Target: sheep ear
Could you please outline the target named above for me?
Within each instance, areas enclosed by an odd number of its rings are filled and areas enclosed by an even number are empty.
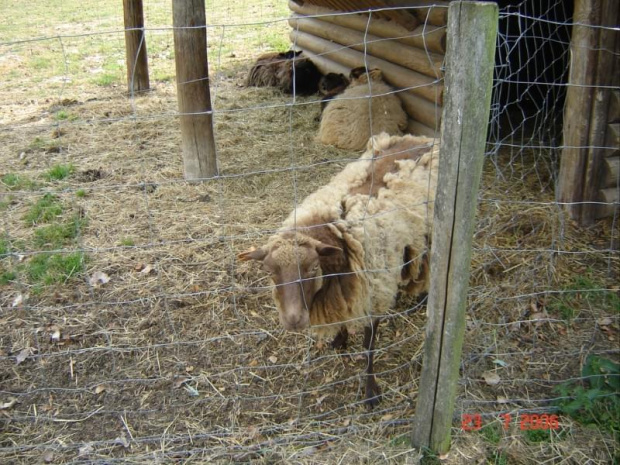
[[[340,248],[332,246],[325,244],[321,243],[316,246],[316,250],[320,257],[321,256],[332,256],[342,252],[344,251]]]
[[[246,261],[253,260],[262,261],[265,257],[267,255],[267,251],[261,248],[257,249],[251,249],[247,251],[240,253],[237,257],[242,261]]]

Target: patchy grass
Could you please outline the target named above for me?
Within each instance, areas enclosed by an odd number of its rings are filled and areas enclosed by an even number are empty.
[[[31,190],[36,188],[36,183],[24,175],[13,173],[9,173],[2,176],[0,180],[4,187],[10,191],[17,190]]]
[[[24,218],[27,224],[32,225],[43,223],[49,223],[63,214],[63,206],[59,198],[52,194],[47,193],[34,204],[31,207]]]
[[[74,164],[58,164],[53,166],[44,174],[44,178],[48,181],[56,181],[63,180],[67,178],[74,173],[75,169]]]
[[[24,269],[30,281],[38,285],[49,285],[65,283],[80,274],[84,269],[85,256],[82,252],[77,252],[66,254],[58,254],[42,252],[29,259]]]
[[[46,250],[55,250],[71,244],[78,236],[82,227],[84,226],[86,220],[75,217],[63,223],[55,224],[39,227],[35,230],[34,235],[33,244],[35,247],[42,248]]]
[[[562,413],[571,417],[583,425],[594,425],[613,434],[620,444],[620,364],[601,356],[589,355],[581,371],[582,380],[567,382],[557,387],[556,391],[562,398],[555,402]]]

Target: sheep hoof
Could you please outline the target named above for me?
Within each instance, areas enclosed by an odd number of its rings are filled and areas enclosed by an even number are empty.
[[[331,343],[332,348],[335,349],[339,350],[343,350],[347,348],[348,336],[348,332],[346,328],[342,328],[339,333],[335,336]]]
[[[365,402],[369,409],[373,409],[375,407],[380,403],[381,397],[380,389],[373,375],[367,378],[366,387],[366,398]]]

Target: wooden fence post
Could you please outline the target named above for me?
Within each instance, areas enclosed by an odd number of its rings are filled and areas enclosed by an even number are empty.
[[[449,6],[444,108],[441,130],[441,144],[438,186],[435,203],[431,258],[431,283],[427,311],[428,319],[422,372],[414,422],[413,441],[415,446],[429,448],[439,453],[446,453],[450,446],[451,430],[465,324],[465,312],[471,255],[471,247],[479,181],[481,176],[489,117],[498,19],[498,6],[492,2],[452,2]]]
[[[131,94],[137,92],[149,90],[150,86],[148,68],[148,59],[144,27],[143,5],[141,0],[123,0],[126,52],[128,91]]]
[[[185,179],[201,179],[218,175],[213,128],[212,109],[210,95],[207,53],[206,22],[205,0],[173,0],[173,18],[178,107],[180,114]]]

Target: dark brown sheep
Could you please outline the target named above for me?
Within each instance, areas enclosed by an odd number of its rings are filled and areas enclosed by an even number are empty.
[[[245,86],[270,87],[278,87],[284,92],[293,94],[304,95],[310,95],[317,92],[319,81],[322,75],[318,69],[310,59],[303,57],[301,51],[290,51],[284,52],[276,52],[263,55],[259,57],[247,76]]]

